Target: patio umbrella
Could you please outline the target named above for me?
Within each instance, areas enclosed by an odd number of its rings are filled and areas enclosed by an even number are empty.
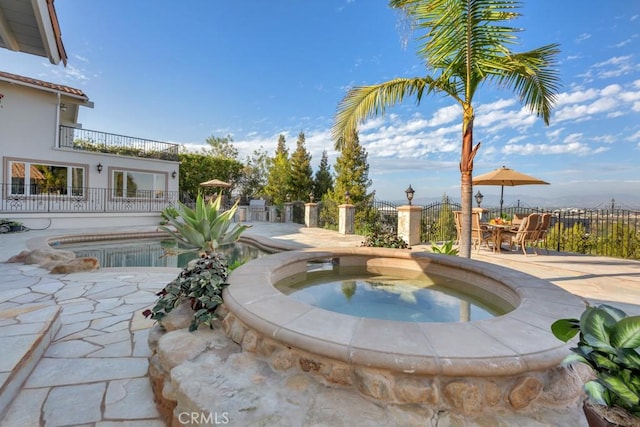
[[[473,185],[501,185],[500,208],[500,215],[502,215],[504,186],[533,185],[540,184],[545,185],[549,185],[549,183],[540,179],[521,173],[509,168],[503,166],[491,172],[490,172],[474,177],[472,181]]]
[[[217,179],[213,179],[208,181],[200,183],[200,186],[205,187],[218,187],[227,188],[231,187],[231,184]]]

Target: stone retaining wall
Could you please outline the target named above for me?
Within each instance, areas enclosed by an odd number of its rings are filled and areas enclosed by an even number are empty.
[[[186,414],[199,414],[200,421],[206,421],[210,414],[227,417],[239,425],[246,425],[261,420],[269,420],[281,425],[305,425],[310,420],[346,411],[354,416],[363,411],[381,411],[378,422],[373,421],[368,425],[425,425],[425,420],[464,420],[481,423],[488,419],[513,425],[527,425],[524,420],[531,418],[557,425],[579,425],[580,391],[587,372],[560,367],[552,370],[505,377],[435,377],[353,365],[289,347],[246,326],[233,314],[221,307],[222,321],[217,321],[215,330],[201,329],[193,333],[180,329],[166,332],[156,325],[150,335],[149,342],[152,352],[149,371],[159,410],[171,426],[184,425]],[[192,420],[189,425],[216,425]],[[322,414],[315,413],[319,405],[324,408]],[[349,408],[342,407],[345,399],[349,400]]]

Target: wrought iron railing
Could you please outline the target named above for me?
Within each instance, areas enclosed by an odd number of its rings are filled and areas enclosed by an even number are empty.
[[[552,210],[540,208],[520,207],[505,207],[502,211],[506,219],[512,219],[514,215],[525,216],[531,213],[544,213],[548,212],[552,214],[551,225],[544,241],[539,242],[538,246],[554,251],[597,255],[633,259],[640,259],[640,211],[628,209],[560,209]],[[423,207],[421,225],[421,242],[442,242],[456,239],[455,221],[453,211],[461,209],[459,204],[452,202],[440,202]],[[377,201],[373,206],[379,211],[385,208],[390,218],[395,207],[392,203]],[[499,215],[499,208],[488,208],[483,214],[486,221]]]
[[[548,249],[566,252],[608,256],[632,259],[640,259],[640,210],[622,209],[562,209],[550,210],[539,208],[508,207],[503,209],[503,213],[510,219],[514,214],[525,216],[531,213],[552,213],[551,225],[545,241],[540,245]],[[497,215],[499,210],[493,209],[488,212],[489,218]]]
[[[12,194],[10,184],[0,184],[2,195],[0,201],[0,213],[81,213],[114,212],[161,212],[165,207],[175,205],[178,198],[178,192],[160,191],[138,191],[135,197],[116,197],[109,189],[88,187],[80,188],[60,188],[55,191],[51,190],[45,193],[30,195]]]
[[[170,143],[96,131],[84,129],[81,129],[60,125],[59,146],[65,148],[71,148],[77,150],[89,151],[114,154],[127,156],[179,161],[178,153],[179,145]]]
[[[443,242],[456,239],[457,233],[455,224],[455,220],[453,212],[461,209],[460,204],[451,201],[448,199],[444,202],[439,202],[424,206],[422,210],[421,221],[421,241],[426,242]]]

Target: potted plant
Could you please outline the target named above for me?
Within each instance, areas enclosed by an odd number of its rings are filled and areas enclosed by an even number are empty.
[[[575,363],[583,363],[591,367],[595,378],[585,384],[584,389],[589,399],[584,404],[584,411],[590,426],[640,426],[640,316],[628,316],[623,310],[604,304],[594,306],[588,306],[579,319],[561,319],[554,322],[550,328],[557,339],[567,342],[579,333],[578,345],[570,349],[572,353],[563,360],[563,365]]]

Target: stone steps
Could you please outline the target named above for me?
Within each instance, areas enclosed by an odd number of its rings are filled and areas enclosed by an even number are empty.
[[[25,304],[16,307],[0,310],[0,347],[2,354],[0,358],[0,420],[5,412],[41,358],[61,326],[60,317],[61,308],[55,305],[35,304]]]

